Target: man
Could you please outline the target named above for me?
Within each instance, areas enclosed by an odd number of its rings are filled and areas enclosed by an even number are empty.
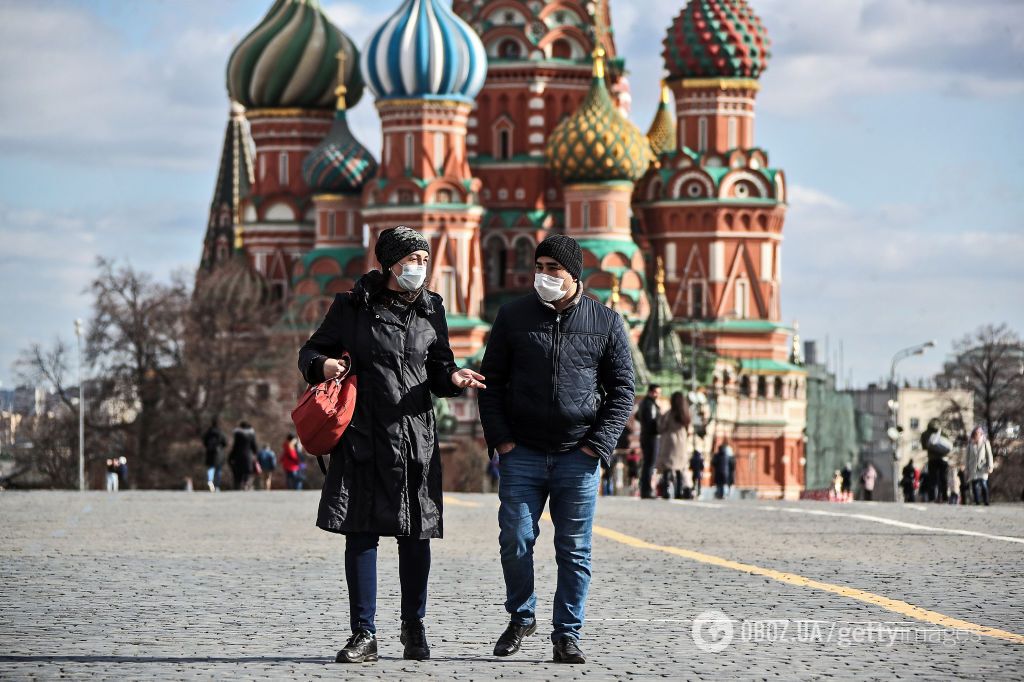
[[[203,440],[205,452],[205,461],[207,469],[207,486],[210,492],[220,491],[221,486],[221,472],[224,462],[224,449],[227,445],[227,438],[220,429],[218,420],[214,418],[209,429],[204,433]]]
[[[728,484],[728,460],[731,448],[727,443],[723,443],[719,447],[711,459],[711,465],[713,472],[716,499],[723,499],[726,485]]]
[[[519,651],[523,638],[536,632],[536,596],[534,588],[533,550],[545,501],[549,498],[558,573],[553,608],[553,661],[584,664],[585,658],[578,645],[591,575],[591,539],[601,462],[608,464],[634,405],[634,376],[627,333],[619,314],[582,294],[582,251],[574,239],[560,234],[545,239],[536,249],[535,292],[506,304],[497,312],[480,372],[489,378],[487,390],[477,393],[481,420],[491,456],[499,456],[499,540],[510,623],[493,650],[496,656],[509,656]]]
[[[690,460],[690,468],[693,476],[694,488],[694,498],[699,499],[701,494],[702,482],[704,470],[704,458],[700,451],[695,449]]]
[[[654,499],[651,482],[656,451],[658,431],[657,424],[661,414],[660,408],[657,402],[660,396],[660,387],[656,384],[650,384],[647,393],[637,409],[637,420],[640,425],[640,439],[642,455],[641,478],[640,485],[641,499]]]

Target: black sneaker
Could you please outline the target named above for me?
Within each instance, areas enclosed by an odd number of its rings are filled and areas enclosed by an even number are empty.
[[[566,635],[560,638],[554,645],[553,650],[553,662],[560,663],[581,664],[586,662],[583,653],[579,647],[576,639],[570,636]]]
[[[408,621],[402,620],[400,640],[405,646],[403,658],[409,660],[428,660],[430,657],[430,651],[425,634],[425,628],[421,620],[416,619]]]
[[[519,651],[524,638],[535,633],[537,628],[536,620],[528,625],[523,625],[510,622],[507,628],[499,638],[494,648],[494,655],[503,657],[512,655]]]
[[[344,647],[337,653],[336,662],[341,663],[353,663],[374,662],[378,660],[377,642],[374,634],[364,630],[360,630],[351,636]]]

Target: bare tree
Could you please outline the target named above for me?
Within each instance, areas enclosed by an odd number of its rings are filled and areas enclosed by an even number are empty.
[[[954,343],[954,357],[944,365],[943,372],[936,377],[936,385],[942,389],[963,388],[972,392],[975,421],[985,427],[992,444],[993,453],[1000,471],[993,481],[993,495],[1000,491],[1016,500],[1024,484],[1024,450],[1021,439],[1021,429],[1024,425],[1024,346],[1019,335],[1004,324],[983,326]],[[954,398],[944,414],[954,425],[959,417],[962,438],[973,429],[973,425],[963,423],[964,406],[957,404]]]

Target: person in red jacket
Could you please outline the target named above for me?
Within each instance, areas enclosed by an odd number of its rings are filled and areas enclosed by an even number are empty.
[[[301,490],[303,483],[303,478],[301,472],[301,462],[296,447],[296,437],[289,433],[286,438],[282,448],[281,459],[281,464],[286,476],[286,482],[288,489]]]

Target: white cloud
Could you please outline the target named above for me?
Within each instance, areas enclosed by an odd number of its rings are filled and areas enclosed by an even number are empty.
[[[814,188],[793,186],[786,222],[783,291],[784,315],[799,319],[804,339],[822,339],[826,333],[845,342],[846,367],[854,372],[855,381],[872,381],[885,372],[893,352],[900,347],[931,338],[939,341],[939,351],[903,369],[912,376],[937,372],[952,341],[984,322],[1006,322],[1018,330],[1024,329],[1024,281],[1020,276],[1020,257],[1024,252],[1024,232],[968,230],[943,233],[932,229],[936,214],[919,206],[852,207]]]
[[[0,151],[95,165],[126,164],[150,167],[193,170],[209,165],[209,150],[216,147],[219,130],[211,122],[225,119],[227,106],[223,82],[224,59],[230,48],[230,33],[194,26],[173,32],[165,48],[135,48],[84,8],[25,3],[5,5],[0,30],[0,104]]]

